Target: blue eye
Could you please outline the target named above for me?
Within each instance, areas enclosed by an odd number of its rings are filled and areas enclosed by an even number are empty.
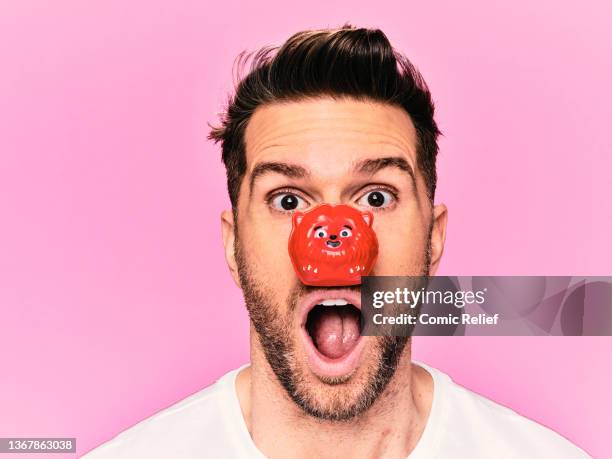
[[[342,229],[339,234],[340,236],[341,237],[346,238],[351,236],[352,235],[352,231],[350,229],[346,228]]]
[[[365,206],[373,208],[383,208],[387,207],[392,204],[396,200],[392,193],[384,190],[372,190],[361,197],[358,202],[359,205]]]
[[[315,229],[315,237],[318,238],[325,238],[327,237],[327,233],[325,230],[321,229],[317,229],[316,231]]]
[[[270,202],[276,210],[288,212],[292,211],[306,207],[306,201],[300,197],[295,194],[287,192],[277,194]]]

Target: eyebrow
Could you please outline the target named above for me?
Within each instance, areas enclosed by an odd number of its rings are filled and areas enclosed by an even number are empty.
[[[373,175],[383,169],[393,167],[398,169],[408,174],[416,188],[416,181],[414,172],[410,164],[403,157],[386,157],[362,160],[354,164],[353,169],[353,173],[362,174]],[[303,166],[288,163],[278,162],[262,162],[255,166],[251,174],[249,182],[249,188],[251,195],[255,183],[258,178],[270,173],[276,173],[291,178],[304,178],[309,176],[310,172]]]
[[[255,181],[260,177],[269,173],[275,173],[283,175],[290,178],[304,178],[310,175],[310,172],[305,168],[301,166],[292,164],[277,162],[263,162],[256,165],[251,174],[249,184],[250,194],[252,192]]]
[[[385,157],[372,159],[368,159],[357,162],[352,169],[357,173],[373,175],[383,169],[390,167],[396,168],[408,174],[410,177],[415,187],[416,187],[416,180],[413,168],[405,158],[395,156],[391,157]]]

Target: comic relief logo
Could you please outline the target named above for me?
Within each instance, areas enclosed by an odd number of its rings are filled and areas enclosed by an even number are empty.
[[[289,241],[289,254],[295,270],[303,284],[317,286],[339,286],[356,285],[361,283],[360,277],[370,273],[378,255],[378,243],[376,235],[372,228],[373,216],[371,212],[359,210],[347,205],[338,205],[322,204],[305,213],[295,212],[292,219],[293,226]]]

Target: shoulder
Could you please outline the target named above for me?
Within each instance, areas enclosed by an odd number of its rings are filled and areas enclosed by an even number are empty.
[[[130,427],[81,457],[88,459],[107,459],[140,458],[197,457],[226,447],[227,438],[223,430],[223,418],[230,402],[228,391],[238,369],[226,374],[213,384],[160,411]]]
[[[456,383],[443,372],[419,363],[431,373],[436,387],[434,398],[438,396],[437,404],[441,423],[445,431],[441,442],[449,448],[459,448],[459,450],[471,451],[470,458],[485,457],[512,458],[538,458],[542,457],[569,458],[589,458],[589,455],[556,432]]]

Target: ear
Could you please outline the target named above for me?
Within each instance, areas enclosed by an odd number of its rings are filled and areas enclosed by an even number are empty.
[[[433,207],[433,217],[430,247],[431,253],[431,263],[429,273],[432,277],[436,273],[444,250],[448,213],[446,206],[444,204],[440,204]]]
[[[373,215],[371,212],[367,211],[363,211],[362,214],[364,220],[368,226],[372,226],[373,219]]]
[[[300,224],[303,219],[304,215],[302,212],[295,212],[293,215],[292,219],[293,225],[294,227]]]
[[[235,249],[235,231],[233,215],[231,210],[224,210],[221,214],[222,235],[224,247],[226,261],[234,281],[237,286],[241,288],[238,272],[234,249]]]

